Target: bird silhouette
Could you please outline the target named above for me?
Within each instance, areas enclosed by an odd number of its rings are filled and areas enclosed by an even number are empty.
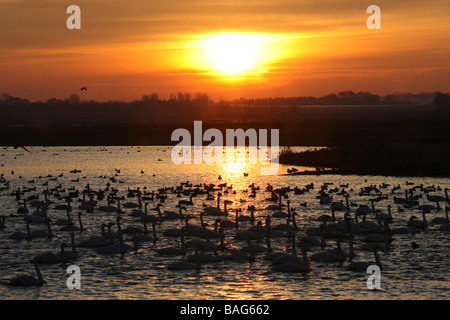
[[[21,145],[16,145],[12,147],[15,149],[21,148],[30,153],[32,152],[28,150],[28,149]],[[7,147],[3,148],[5,149],[9,148]]]
[[[87,92],[87,87],[83,87],[79,90],[81,91],[86,90]]]

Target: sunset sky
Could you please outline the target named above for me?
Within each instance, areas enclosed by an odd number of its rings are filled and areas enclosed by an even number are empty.
[[[0,91],[32,100],[46,100],[52,97],[66,98],[73,93],[79,93],[83,99],[108,100],[119,99],[128,101],[141,98],[144,93],[158,92],[163,99],[173,92],[208,93],[213,100],[249,97],[320,95],[344,90],[367,91],[382,95],[395,92],[450,91],[450,0],[373,1],[249,0],[241,1],[209,0],[122,1],[78,0],[67,1],[59,0],[0,0]],[[369,30],[366,26],[367,6],[375,4],[381,7],[381,30]],[[68,30],[66,8],[73,3],[81,8],[81,30]],[[79,92],[82,86],[88,87],[88,91]]]

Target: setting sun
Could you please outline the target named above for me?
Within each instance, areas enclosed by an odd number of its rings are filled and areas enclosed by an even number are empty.
[[[195,56],[191,57],[191,63],[193,63],[198,67],[208,70],[218,76],[231,78],[266,73],[270,67],[270,64],[281,57],[282,49],[281,39],[270,35],[253,33],[221,33],[200,36],[200,39],[196,40],[193,45],[196,52]],[[274,43],[278,40],[278,44]]]
[[[221,34],[212,36],[204,42],[206,50],[207,57],[213,69],[220,71],[226,74],[234,75],[243,73],[247,71],[254,70],[261,63],[264,46],[264,39],[260,36],[245,34]]]

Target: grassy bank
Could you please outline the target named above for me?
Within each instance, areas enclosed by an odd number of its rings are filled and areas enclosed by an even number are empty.
[[[291,165],[332,168],[337,169],[337,173],[346,174],[373,175],[398,176],[420,176],[443,177],[450,177],[450,144],[418,144],[411,143],[402,145],[386,144],[358,145],[336,147],[297,153],[284,150],[280,156],[280,163]]]

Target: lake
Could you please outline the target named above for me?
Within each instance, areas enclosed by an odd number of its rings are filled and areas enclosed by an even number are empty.
[[[105,190],[105,196],[113,191],[126,202],[138,202],[137,197],[128,197],[129,190],[141,190],[142,194],[183,185],[183,191],[212,184],[216,187],[211,193],[211,201],[205,193],[193,197],[193,205],[186,205],[186,214],[193,215],[188,224],[199,225],[199,216],[206,206],[216,206],[218,190],[221,183],[221,201],[228,200],[228,219],[234,220],[236,209],[242,208],[241,215],[249,215],[248,207],[254,205],[256,224],[275,211],[265,209],[274,202],[266,201],[272,194],[265,189],[269,185],[275,188],[291,188],[281,200],[284,206],[289,199],[291,209],[298,213],[295,217],[298,228],[295,232],[297,243],[309,228],[317,228],[322,222],[317,218],[331,214],[330,204],[321,204],[318,197],[321,188],[332,197],[332,201],[346,203],[345,193],[351,204],[349,212],[352,217],[361,204],[371,207],[370,199],[379,198],[374,204],[380,213],[387,213],[391,204],[392,222],[388,225],[392,229],[406,227],[411,215],[422,220],[422,212],[416,205],[409,207],[394,202],[394,197],[405,198],[405,189],[412,189],[419,205],[437,205],[426,196],[438,195],[445,198],[445,188],[450,188],[450,180],[446,178],[435,178],[341,175],[286,175],[287,169],[293,167],[281,165],[277,175],[260,175],[261,165],[252,165],[242,162],[208,165],[204,164],[174,165],[170,158],[172,146],[109,147],[30,147],[31,154],[20,149],[7,148],[0,153],[0,173],[4,175],[0,187],[0,216],[5,216],[5,228],[0,229],[0,278],[6,280],[21,274],[35,275],[34,268],[30,262],[36,254],[47,251],[58,252],[63,242],[70,244],[70,232],[60,230],[61,226],[54,224],[59,218],[66,218],[66,210],[57,210],[57,206],[67,203],[64,198],[69,192],[80,191],[78,198],[82,199],[81,191],[88,185],[91,190]],[[347,270],[349,261],[325,263],[311,260],[311,273],[286,273],[273,270],[273,262],[265,259],[266,253],[256,253],[253,260],[236,261],[228,260],[202,264],[198,270],[174,271],[167,268],[169,264],[183,260],[182,256],[161,256],[154,249],[180,245],[180,237],[164,236],[164,230],[185,226],[185,220],[168,220],[156,225],[157,242],[139,242],[138,249],[122,254],[100,254],[96,249],[77,247],[78,258],[74,261],[39,266],[45,282],[42,286],[26,288],[0,285],[0,299],[296,299],[449,299],[450,232],[440,231],[441,224],[432,222],[434,218],[445,217],[445,207],[450,205],[442,201],[440,210],[432,209],[426,216],[428,228],[417,233],[393,234],[389,250],[378,251],[383,267],[381,273],[381,290],[368,290],[366,283],[369,274]],[[13,240],[8,237],[15,231],[25,232],[24,214],[17,212],[19,205],[14,192],[18,188],[27,190],[21,197],[37,196],[39,200],[44,200],[43,190],[49,189],[48,199],[50,203],[47,212],[54,235],[52,239]],[[120,214],[122,227],[135,226],[143,228],[139,218],[131,215],[133,209],[122,206],[123,213],[98,211],[98,206],[107,204],[106,197],[100,200],[92,213],[78,209],[78,199],[72,201],[72,220],[78,225],[77,213],[82,211],[83,231],[74,231],[75,243],[79,243],[93,235],[100,235],[102,223],[111,223],[112,230],[117,232],[116,217]],[[225,241],[228,248],[243,248],[248,242],[233,238],[236,232],[250,228],[251,222],[241,221],[238,228],[225,228]],[[366,234],[354,234],[355,261],[374,261],[373,252],[360,249],[366,242]],[[73,263],[81,269],[81,290],[71,290],[66,287],[67,267]],[[161,209],[178,212],[178,200],[189,200],[189,195],[179,197],[169,189]],[[274,252],[290,251],[291,237],[282,236],[270,239]],[[149,214],[158,216],[154,209],[161,199],[141,201],[148,204]],[[326,239],[325,250],[335,248],[337,241],[332,237]],[[204,216],[207,228],[212,229],[217,217]],[[272,226],[286,223],[286,218],[271,217]],[[31,230],[46,229],[45,224],[32,223]],[[341,242],[343,252],[348,252],[349,242],[345,238]],[[338,222],[344,220],[344,211],[335,211]],[[308,252],[309,257],[322,250],[319,246]],[[312,188],[295,195],[294,189],[303,190],[312,183]],[[376,223],[375,214],[367,214],[367,220]],[[125,235],[124,242],[132,246],[131,235]],[[267,246],[263,237],[256,245]],[[187,234],[185,241],[192,240],[195,236]],[[186,254],[193,254],[195,250],[189,247]],[[372,192],[360,192],[371,186]],[[37,209],[28,206],[30,214]],[[308,168],[295,167],[301,171]],[[307,150],[299,146],[296,150]],[[218,239],[210,239],[214,244]],[[242,154],[249,150],[241,149]]]

